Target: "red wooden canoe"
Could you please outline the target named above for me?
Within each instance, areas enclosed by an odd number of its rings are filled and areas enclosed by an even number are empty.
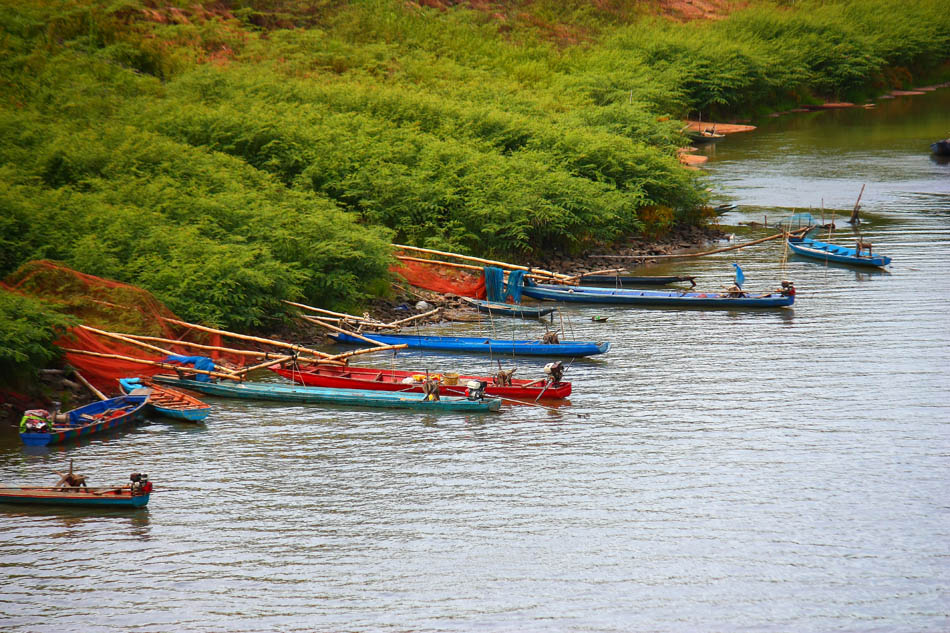
[[[271,367],[271,369],[283,377],[303,385],[343,389],[362,389],[369,390],[402,391],[409,393],[422,393],[423,387],[421,381],[408,384],[402,381],[425,374],[424,372],[349,366],[347,367],[320,365],[321,366],[290,369]],[[487,381],[486,395],[534,401],[543,392],[542,398],[560,399],[568,397],[572,390],[571,382],[562,382],[552,385],[545,390],[546,380],[512,379],[512,386],[499,386],[494,383],[494,377],[459,376],[457,385],[444,385],[444,379],[440,380],[440,395],[462,396],[466,395],[467,381]]]

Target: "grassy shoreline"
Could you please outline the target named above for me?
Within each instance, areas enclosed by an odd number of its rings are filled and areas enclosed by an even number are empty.
[[[542,0],[475,10],[464,3],[437,9],[388,0],[315,3],[255,0],[207,3],[180,10],[170,4],[130,0],[106,5],[88,0],[63,3],[2,1],[0,122],[0,277],[29,260],[49,257],[81,271],[145,287],[185,319],[243,330],[272,327],[284,314],[281,298],[351,310],[389,292],[390,241],[518,259],[616,246],[631,238],[661,238],[675,226],[703,225],[705,194],[702,175],[680,167],[676,152],[684,143],[681,120],[691,115],[732,119],[827,99],[857,101],[889,89],[950,78],[950,14],[935,0],[916,0],[895,6],[881,0],[754,2],[720,20],[676,23],[653,16],[632,0],[602,11],[585,2]],[[23,350],[52,341],[40,327],[37,341],[19,334],[5,337],[0,379],[36,361]],[[2,292],[0,321],[13,323],[19,308]]]

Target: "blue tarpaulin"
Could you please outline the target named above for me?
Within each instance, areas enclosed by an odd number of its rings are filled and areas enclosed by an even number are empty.
[[[741,289],[745,279],[744,274],[740,266],[736,263],[733,263],[736,270],[735,281],[735,285]]]
[[[210,358],[202,356],[189,356],[171,355],[162,359],[166,362],[176,363],[184,365],[193,365],[195,369],[206,371],[215,371],[215,366],[214,361]],[[210,382],[211,377],[205,374],[197,374],[195,380],[202,382]]]

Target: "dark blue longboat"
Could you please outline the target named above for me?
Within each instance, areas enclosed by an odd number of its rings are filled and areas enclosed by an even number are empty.
[[[743,293],[739,296],[733,292],[717,293],[710,293],[601,288],[594,287],[526,284],[523,290],[524,295],[535,299],[579,303],[613,304],[676,307],[729,308],[773,308],[791,306],[794,302],[794,290],[792,286],[785,290],[762,294]]]
[[[472,305],[481,312],[493,315],[507,316],[516,318],[529,319],[536,319],[545,316],[554,312],[555,308],[542,308],[540,307],[489,301],[467,298],[463,298],[464,301]]]
[[[26,431],[20,433],[21,440],[28,445],[45,445],[60,442],[110,430],[114,430],[135,420],[143,420],[148,396],[144,395],[124,395],[118,397],[92,403],[65,413],[66,421],[51,421],[45,430],[38,432]]]
[[[537,341],[492,339],[477,337],[458,337],[372,333],[367,335],[371,339],[388,345],[407,344],[409,348],[439,351],[485,353],[508,355],[512,354],[519,355],[575,357],[594,355],[607,352],[610,346],[609,342],[564,342],[547,344]],[[330,337],[339,342],[368,346],[366,342],[344,333],[331,333]]]
[[[886,256],[860,253],[855,249],[826,243],[803,237],[788,237],[788,247],[796,254],[823,261],[873,267],[883,267],[891,263],[891,258]]]

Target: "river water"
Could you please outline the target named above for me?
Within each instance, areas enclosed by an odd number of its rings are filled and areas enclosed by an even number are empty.
[[[741,223],[775,221],[798,210],[838,217],[833,242],[852,243],[856,232],[843,222],[864,183],[861,235],[895,260],[888,270],[868,272],[789,257],[779,241],[738,252],[648,268],[644,274],[695,273],[701,288],[713,290],[732,281],[733,261],[744,268],[748,289],[771,288],[791,278],[799,290],[793,310],[723,311],[565,307],[554,321],[579,339],[612,341],[609,354],[572,363],[567,375],[576,385],[569,404],[550,409],[508,406],[501,414],[457,415],[251,404],[218,399],[206,425],[192,426],[156,420],[126,432],[48,449],[24,449],[11,428],[0,437],[0,482],[47,486],[69,461],[99,484],[123,482],[134,469],[148,471],[159,489],[146,510],[106,512],[0,507],[0,630],[17,632],[422,631],[945,631],[950,629],[950,347],[950,165],[930,159],[928,143],[950,134],[950,89],[881,103],[878,108],[788,115],[708,148],[710,187],[741,206],[721,219],[724,229],[745,240],[775,232]],[[415,354],[373,359],[377,364],[442,371],[492,371],[488,359]],[[537,336],[544,326],[498,321],[448,327],[458,333]],[[517,377],[538,377],[544,360],[519,360]]]

